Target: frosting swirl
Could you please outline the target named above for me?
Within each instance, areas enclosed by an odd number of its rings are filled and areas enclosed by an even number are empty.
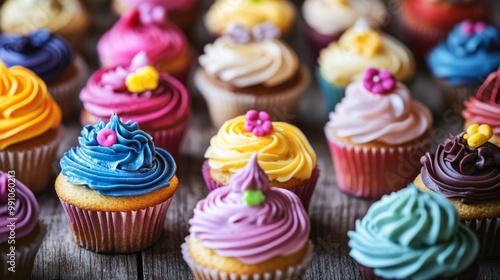
[[[123,124],[116,115],[112,115],[108,125],[101,121],[95,126],[88,125],[84,127],[78,140],[80,146],[73,148],[64,154],[60,162],[63,175],[67,176],[70,183],[83,186],[96,191],[102,195],[120,197],[141,196],[168,185],[176,170],[176,165],[171,155],[163,149],[155,148],[151,137],[139,128],[138,124],[129,122]],[[109,145],[104,145],[110,133],[116,135],[116,143]],[[99,136],[102,132],[106,133],[104,140]]]
[[[8,239],[10,229],[8,225],[11,221],[7,220],[10,218],[15,219],[16,229],[16,238],[21,238],[27,235],[37,226],[39,213],[39,208],[38,203],[33,194],[27,187],[14,177],[12,178],[6,173],[0,170],[0,244],[6,244]],[[15,210],[11,211],[9,208],[9,197],[9,193],[15,193]],[[13,191],[9,190],[11,187]]]
[[[500,78],[499,80],[500,71],[496,71],[488,76],[486,80],[477,92],[476,96],[464,102],[465,108],[462,112],[462,116],[467,120],[473,123],[478,123],[487,124],[491,126],[494,133],[496,134],[500,134]]]
[[[289,80],[295,76],[299,68],[299,61],[297,56],[290,47],[278,39],[255,40],[243,44],[233,43],[226,37],[220,37],[212,44],[206,45],[204,49],[205,53],[199,57],[199,63],[208,74],[217,76],[221,80],[230,84],[241,88],[256,85],[262,85],[267,87],[271,87],[279,85]]]
[[[233,119],[226,121],[221,127],[216,135],[211,138],[210,145],[204,155],[208,160],[209,167],[214,170],[234,173],[243,168],[251,156],[253,152],[258,152],[259,156],[259,165],[264,169],[270,180],[282,182],[288,181],[292,178],[305,179],[309,179],[316,164],[316,155],[304,134],[296,127],[290,124],[283,122],[272,122],[273,129],[272,132],[264,136],[257,136],[252,133],[245,130],[245,116],[240,116]]]
[[[432,126],[432,116],[429,110],[418,102],[413,100],[407,87],[400,83],[397,83],[394,89],[390,92],[386,94],[375,94],[365,88],[362,81],[357,81],[350,84],[346,90],[346,97],[335,107],[335,111],[330,113],[330,119],[325,128],[326,137],[347,137],[354,143],[360,144],[373,141],[377,141],[392,145],[401,144],[415,139],[423,135]]]
[[[134,9],[122,16],[118,22],[99,39],[97,46],[97,51],[101,62],[105,65],[129,65],[134,56],[141,51],[145,52],[152,63],[156,65],[166,61],[173,61],[184,53],[188,47],[186,38],[180,29],[162,18],[157,19],[154,11]]]
[[[463,138],[464,132],[456,136],[451,136],[438,146],[435,154],[428,153],[421,158],[422,167],[421,172],[422,180],[426,187],[449,198],[460,198],[463,203],[469,204],[473,204],[485,202],[500,198],[500,147],[488,142],[476,148],[469,147],[466,140]]]
[[[134,93],[129,90],[126,85],[126,80],[129,75],[138,69],[149,64],[148,59],[143,51],[135,57],[130,65],[124,66],[105,67],[98,70],[91,76],[87,84],[82,90],[80,94],[80,98],[86,111],[90,112],[93,116],[107,122],[113,113],[120,115],[124,122],[129,121],[140,123],[143,129],[156,129],[170,127],[189,116],[190,112],[190,97],[186,89],[181,83],[171,76],[165,73],[160,73],[158,85],[155,89],[146,91],[139,93]]]
[[[286,34],[290,32],[293,26],[295,18],[295,10],[291,2],[283,0],[262,0],[258,1],[248,0],[217,0],[210,8],[207,13],[205,19],[205,24],[210,32],[219,35],[223,33],[229,27],[233,24],[240,24],[250,29],[255,25],[266,21],[271,22],[279,28],[282,34]]]
[[[500,66],[500,33],[492,26],[484,26],[484,29],[473,33],[464,32],[465,26],[472,23],[466,21],[456,25],[445,41],[434,49],[429,55],[427,60],[432,72],[436,77],[444,79],[451,85],[479,85],[484,78]]]
[[[399,81],[405,82],[409,80],[413,77],[415,70],[415,62],[410,50],[401,43],[389,35],[383,34],[370,28],[361,28],[354,26],[346,31],[337,42],[333,42],[326,48],[321,51],[318,59],[319,69],[322,76],[326,81],[342,86],[346,86],[353,81],[361,79],[366,68],[371,67],[381,68],[389,70],[395,77]],[[369,36],[368,40],[359,40],[360,35],[365,35]],[[376,41],[379,46],[373,48]],[[363,52],[374,49],[366,54]],[[372,39],[377,38],[377,40]]]
[[[304,247],[307,242],[310,230],[310,223],[307,215],[298,197],[288,190],[277,188],[269,188],[267,176],[258,165],[255,156],[242,170],[233,176],[230,185],[216,189],[209,193],[205,199],[198,202],[194,211],[194,215],[190,222],[190,232],[196,239],[201,240],[204,247],[214,250],[221,257],[233,257],[246,264],[256,264],[278,256],[287,256],[295,253]],[[245,192],[251,190],[258,190],[264,193],[265,201],[257,206],[250,206],[245,203],[243,197]]]
[[[347,232],[350,239],[348,244],[351,248],[350,256],[360,264],[374,269],[374,274],[385,279],[426,279],[445,278],[459,274],[468,268],[476,259],[479,248],[479,243],[473,232],[460,222],[457,211],[453,205],[442,196],[434,193],[426,193],[418,190],[411,184],[409,187],[386,196],[372,205],[363,219],[356,221],[356,230]]]
[[[0,151],[19,142],[31,139],[46,132],[50,129],[54,129],[58,127],[61,122],[62,116],[61,109],[48,93],[45,83],[31,71],[21,66],[14,66],[10,68],[6,68],[4,64],[0,62]]]
[[[27,36],[15,35],[13,34],[0,36],[0,59],[8,66],[19,65],[29,69],[47,83],[51,82],[64,73],[72,63],[74,58],[73,52],[69,44],[63,39],[50,33],[46,30],[38,30]]]

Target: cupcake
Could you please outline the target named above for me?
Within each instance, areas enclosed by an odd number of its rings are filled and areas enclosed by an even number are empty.
[[[203,163],[202,172],[205,181],[210,191],[228,184],[235,173],[242,169],[254,152],[259,152],[259,164],[268,176],[270,181],[269,186],[283,188],[294,192],[301,200],[305,209],[308,209],[310,200],[319,176],[319,169],[316,163],[316,155],[304,134],[296,126],[283,122],[272,122],[268,113],[251,110],[246,114],[227,121],[223,124],[216,135],[211,138],[210,145],[204,155],[207,160]]]
[[[194,215],[190,222],[190,233],[182,247],[183,257],[197,279],[302,279],[308,264],[312,257],[312,244],[308,239],[310,228],[310,222],[306,212],[297,196],[288,190],[269,186],[269,180],[263,169],[258,165],[256,153],[253,153],[244,165],[246,166],[233,176],[229,185],[219,188],[208,194],[206,198],[198,202],[194,211]]]
[[[101,120],[107,122],[113,113],[120,115],[124,121],[138,122],[146,133],[152,136],[156,146],[166,150],[176,158],[180,144],[189,124],[191,114],[190,103],[190,97],[184,85],[168,74],[159,72],[150,65],[145,52],[139,52],[128,66],[122,66],[104,67],[96,71],[90,78],[80,94],[80,98],[83,103],[81,118],[82,125],[91,124],[96,124]]]
[[[488,125],[480,125],[474,124],[467,131],[454,136],[450,135],[443,143],[439,144],[434,154],[427,153],[421,160],[422,164],[421,173],[415,180],[416,186],[420,189],[440,193],[449,199],[457,208],[462,221],[478,235],[481,245],[481,258],[486,259],[500,258],[500,242],[496,231],[500,225],[500,148],[487,140],[494,134]]]
[[[351,249],[350,255],[355,261],[365,279],[475,279],[479,266],[477,260],[479,248],[479,242],[474,233],[461,223],[456,209],[441,195],[420,191],[410,184],[407,188],[383,197],[372,205],[363,219],[356,221],[355,230],[347,232],[350,239],[348,245]]]
[[[455,25],[465,20],[482,21],[488,20],[489,16],[489,9],[487,1],[479,0],[404,0],[401,6],[401,11],[399,20],[409,40],[409,44],[414,52],[420,57],[424,56],[442,40],[444,40]]]
[[[85,39],[85,35],[90,24],[90,19],[88,14],[82,3],[77,0],[63,0],[25,1],[11,0],[7,0],[2,7],[0,13],[0,27],[3,32],[8,33],[15,33],[24,35],[28,35],[41,28],[46,29],[66,39],[76,51],[81,51],[84,45]]]
[[[2,279],[30,279],[36,255],[41,245],[46,234],[46,226],[40,223],[38,219],[39,213],[39,208],[38,203],[33,194],[26,186],[17,179],[17,171],[11,170],[6,172],[0,171],[0,258],[1,262],[0,267],[0,275]]]
[[[205,25],[209,32],[215,37],[220,36],[234,24],[241,25],[250,30],[255,26],[265,22],[269,22],[277,26],[281,34],[286,35],[291,33],[294,25],[296,13],[295,8],[289,1],[283,0],[264,0],[260,1],[248,0],[216,0],[209,9],[204,19]]]
[[[395,77],[399,81],[409,83],[412,79],[415,72],[415,62],[412,54],[404,45],[395,39],[368,26],[367,22],[363,19],[359,19],[354,26],[346,31],[340,38],[338,42],[331,43],[328,47],[322,50],[318,59],[318,67],[316,71],[316,76],[324,97],[327,110],[329,112],[333,111],[337,103],[345,96],[345,92],[347,85],[354,81],[362,78],[366,68],[372,67],[388,69]]]
[[[100,38],[97,44],[97,51],[101,63],[104,67],[119,65],[129,65],[136,54],[144,50],[153,65],[163,72],[167,72],[182,82],[186,82],[192,62],[193,56],[184,33],[177,27],[165,19],[166,12],[162,5],[147,9],[146,5],[133,9],[122,16],[118,22]]]
[[[496,70],[500,65],[500,34],[498,30],[493,27],[480,22],[465,21],[456,26],[445,41],[430,52],[427,60],[429,67],[439,86],[445,108],[452,108],[455,106],[463,107],[463,102],[473,96],[488,74]]]
[[[475,123],[481,123],[489,125],[492,129],[494,135],[488,140],[500,147],[500,78],[499,80],[500,70],[499,71],[490,74],[478,91],[475,97],[471,97],[468,101],[465,102],[465,108],[462,112],[462,115],[465,119],[465,130],[471,125]]]
[[[114,10],[117,14],[121,15],[140,5],[160,6],[164,7],[167,11],[169,20],[173,23],[181,28],[184,32],[188,33],[192,28],[198,14],[199,2],[198,0],[126,0],[112,0]]]
[[[52,177],[52,163],[55,159],[62,134],[60,126],[62,116],[60,108],[47,91],[45,83],[31,71],[21,66],[15,66],[8,68],[0,61],[0,170],[15,170],[17,180],[23,181],[35,194],[41,193],[48,185]]]
[[[330,119],[324,130],[330,149],[335,169],[338,186],[342,191],[357,197],[376,199],[408,185],[418,174],[420,167],[419,159],[429,149],[432,135],[432,116],[429,110],[417,101],[412,100],[410,91],[405,85],[396,81],[389,71],[368,68],[362,80],[351,83],[346,90],[346,96],[336,107],[334,112],[330,113]]]
[[[233,25],[224,36],[217,39],[214,43],[206,45],[204,49],[204,54],[199,57],[200,68],[195,73],[194,81],[196,86],[206,100],[213,125],[218,128],[227,120],[243,114],[251,109],[264,110],[276,115],[281,115],[284,111],[291,115],[296,115],[301,97],[310,83],[310,74],[305,66],[301,65],[297,56],[290,46],[278,39],[279,31],[271,22],[257,25],[251,30],[239,25]]]
[[[358,18],[364,17],[372,23],[372,26],[380,26],[385,23],[388,17],[388,12],[383,3],[379,0],[368,1],[356,0],[333,0],[329,1],[321,0],[306,0],[302,7],[302,13],[306,26],[306,30],[305,34],[308,38],[311,44],[314,59],[316,60],[321,49],[326,47],[330,43],[338,40],[344,31],[353,26]]]
[[[55,190],[67,215],[75,240],[83,248],[100,253],[128,253],[140,251],[156,243],[161,235],[166,213],[178,185],[178,180],[175,175],[176,165],[171,155],[163,149],[155,147],[151,137],[139,128],[138,123],[124,123],[118,119],[117,115],[113,115],[108,123],[100,122],[94,126],[88,125],[83,128],[79,141],[79,145],[65,153],[60,162],[62,170],[55,182]]]
[[[45,82],[49,92],[62,109],[63,117],[69,117],[74,111],[79,91],[88,75],[88,69],[83,59],[78,55],[75,56],[71,47],[63,38],[50,33],[48,30],[40,29],[28,35],[22,35],[6,34],[0,35],[0,60],[4,62],[7,67],[18,65],[22,66],[31,70]]]

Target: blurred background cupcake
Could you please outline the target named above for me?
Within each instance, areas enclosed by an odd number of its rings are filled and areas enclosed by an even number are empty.
[[[439,193],[448,198],[458,210],[461,220],[478,236],[481,246],[480,256],[484,259],[496,259],[500,257],[500,242],[497,231],[500,224],[500,147],[487,141],[492,137],[493,133],[489,125],[471,125],[468,130],[457,135],[451,135],[442,143],[438,145],[434,154],[428,153],[421,159],[422,164],[421,173],[415,180],[415,184],[419,189]]]
[[[437,194],[421,192],[410,184],[407,188],[383,197],[372,205],[362,220],[357,220],[355,230],[347,232],[350,239],[348,244],[351,249],[349,255],[353,258],[365,279],[461,279],[466,280],[475,279],[479,268],[478,261],[479,242],[475,234],[460,222],[458,213],[452,204],[447,201],[443,196]]]
[[[478,91],[476,95],[465,102],[465,107],[461,114],[465,120],[465,130],[474,123],[479,124],[486,124],[491,127],[494,135],[488,140],[500,147],[500,69],[495,72],[490,74]]]
[[[88,68],[82,57],[74,53],[73,50],[66,40],[43,29],[39,29],[28,35],[24,35],[4,34],[0,35],[0,59],[8,67],[19,65],[29,69],[42,79],[46,83],[48,91],[61,108],[65,119],[69,117],[74,113],[78,97],[78,94],[88,75]]]
[[[27,35],[41,28],[46,29],[66,39],[76,51],[82,51],[83,46],[85,46],[85,40],[87,31],[90,24],[90,18],[88,13],[82,3],[77,0],[55,0],[31,1],[7,0],[1,8],[0,15],[0,27],[3,32]]]
[[[136,54],[144,50],[153,65],[161,71],[169,73],[183,83],[186,83],[193,59],[193,55],[186,38],[183,32],[173,24],[166,20],[167,13],[164,7],[160,6],[151,7],[142,5],[137,8],[133,9],[122,16],[99,40],[97,44],[97,52],[102,66],[129,65]]]
[[[298,112],[300,100],[310,82],[310,75],[307,67],[301,64],[296,54],[291,47],[279,39],[279,30],[270,21],[248,29],[240,25],[234,25],[221,37],[211,44],[205,45],[204,54],[199,57],[200,68],[195,73],[194,82],[197,88],[206,100],[213,125],[218,128],[227,120],[243,114],[252,109],[267,111],[273,115],[281,115],[284,111],[289,115],[295,116]]]
[[[330,119],[325,128],[325,134],[329,145],[336,174],[338,187],[343,191],[357,197],[376,199],[406,186],[418,175],[420,166],[419,160],[430,147],[432,124],[432,115],[426,107],[412,99],[409,89],[401,83],[396,81],[389,71],[370,68],[365,71],[363,80],[353,82],[346,88],[346,96],[336,107],[335,111],[330,114]]]
[[[191,114],[190,103],[190,97],[185,87],[177,80],[168,74],[161,72],[149,65],[149,61],[145,52],[141,52],[133,58],[131,65],[125,66],[104,67],[96,71],[90,78],[86,86],[81,90],[80,97],[84,107],[81,116],[81,125],[96,124],[100,121],[108,122],[112,114],[118,114],[125,121],[138,122],[143,130],[153,137],[156,146],[166,150],[176,158],[180,144],[189,124]]]
[[[195,279],[270,279],[302,279],[308,264],[312,258],[313,248],[312,243],[308,241],[310,229],[310,222],[306,212],[297,196],[290,191],[269,186],[269,180],[266,174],[259,166],[256,153],[253,153],[243,168],[231,178],[229,185],[219,188],[208,194],[206,198],[197,203],[193,217],[190,221],[189,235],[182,247],[183,256],[194,275]],[[210,278],[202,277],[211,274]]]
[[[358,0],[306,0],[302,7],[302,13],[306,26],[305,34],[308,38],[311,44],[314,62],[316,61],[319,54],[320,50],[324,48],[330,43],[338,40],[344,31],[353,26],[358,18],[363,17],[369,21],[371,26],[378,27],[382,27],[388,19],[388,12],[383,2],[379,0],[368,1]]]
[[[222,125],[216,135],[211,138],[210,145],[206,151],[204,156],[207,160],[203,163],[202,174],[210,191],[228,184],[235,173],[242,169],[254,152],[258,152],[259,165],[264,169],[270,180],[269,186],[284,188],[294,192],[301,200],[305,209],[307,209],[319,176],[319,169],[316,163],[316,154],[306,137],[296,126],[283,122],[272,122],[269,115],[265,112],[259,112],[252,110],[246,114],[227,121]]]
[[[138,123],[122,123],[117,116],[113,115],[108,123],[100,122],[94,126],[89,125],[84,127],[79,138],[79,145],[66,152],[60,161],[61,171],[55,182],[55,190],[66,213],[74,237],[79,246],[98,253],[129,253],[141,251],[157,242],[161,237],[166,213],[178,186],[178,180],[175,175],[176,165],[171,155],[161,148],[155,148],[151,136],[140,129]]]
[[[442,96],[443,108],[463,108],[463,102],[475,95],[477,89],[485,79],[487,75],[496,70],[500,65],[500,33],[495,27],[487,25],[481,22],[464,21],[458,24],[448,36],[446,40],[439,45],[430,52],[427,61],[432,74],[437,82]]]
[[[55,160],[58,147],[62,137],[62,129],[60,125],[62,117],[61,109],[48,93],[45,83],[31,71],[21,66],[15,66],[8,68],[0,61],[0,170],[16,170],[16,179],[24,183],[36,194],[41,193],[50,183],[52,178],[52,164]]]
[[[121,16],[132,9],[137,7],[140,5],[163,6],[167,12],[169,21],[180,27],[186,33],[190,32],[198,15],[199,0],[113,0],[112,3],[114,11]]]
[[[484,0],[403,0],[399,20],[409,40],[409,45],[419,58],[422,58],[441,41],[445,39],[447,35],[453,28],[457,24],[465,20],[480,21],[488,21],[489,17],[489,8],[488,1]]]
[[[396,80],[408,83],[413,79],[415,72],[415,63],[413,55],[406,46],[392,37],[372,28],[366,20],[361,18],[341,36],[339,40],[330,44],[324,49],[320,53],[318,60],[318,67],[316,70],[316,77],[322,91],[326,107],[328,112],[334,111],[336,105],[345,95],[345,90],[348,84],[354,81],[362,78],[366,68],[371,67],[381,68],[389,70],[395,76]]]
[[[277,27],[282,35],[286,35],[290,34],[294,26],[296,18],[296,9],[290,1],[284,0],[216,0],[209,9],[204,19],[205,25],[209,33],[214,37],[219,37],[233,25],[236,24],[241,25],[248,29],[252,29],[256,25],[266,22],[270,22]]]
[[[47,231],[46,226],[39,222],[39,206],[34,194],[16,177],[20,174],[14,170],[8,170],[4,171],[0,170],[0,272],[0,276],[4,279],[20,280],[23,279],[31,279],[31,275],[37,253],[43,241]],[[12,203],[15,205],[15,210],[11,211]],[[14,250],[10,249],[14,246]],[[10,225],[14,223],[13,227]]]

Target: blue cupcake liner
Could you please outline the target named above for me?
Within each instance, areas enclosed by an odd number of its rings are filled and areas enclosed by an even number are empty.
[[[340,102],[343,97],[345,96],[345,92],[346,88],[341,86],[334,85],[325,80],[322,76],[319,70],[319,66],[315,70],[315,74],[317,81],[319,85],[325,102],[326,108],[328,113],[334,111],[336,104]]]

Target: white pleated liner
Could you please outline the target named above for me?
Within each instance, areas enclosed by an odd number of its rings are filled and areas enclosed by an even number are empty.
[[[145,129],[146,132],[152,136],[155,147],[159,147],[164,149],[170,153],[174,158],[177,158],[182,140],[187,130],[191,120],[191,116],[189,116],[174,126],[163,129],[153,130],[149,130]]]
[[[300,80],[298,84],[286,91],[267,94],[258,95],[232,92],[214,85],[204,77],[200,69],[197,70],[194,77],[194,83],[205,99],[209,110],[213,125],[219,128],[225,121],[244,114],[249,110],[267,111],[272,116],[280,114],[284,116],[291,115],[296,115],[298,111],[300,98],[310,83],[310,76],[309,72],[305,66],[301,64],[300,71]],[[289,120],[281,120],[284,121],[291,121]]]
[[[162,232],[166,213],[171,202],[172,198],[169,199],[157,205],[138,210],[134,210],[123,212],[99,211],[86,210],[78,208],[62,200],[60,200],[63,207],[66,213],[76,242],[83,248],[99,253],[126,253],[137,252],[149,247],[158,241]]]
[[[74,62],[77,70],[75,75],[69,79],[58,84],[53,86],[48,86],[48,91],[56,102],[61,107],[63,118],[70,116],[74,112],[81,88],[83,87],[85,82],[88,77],[89,73],[88,67],[80,55],[76,55]]]
[[[189,235],[181,246],[183,258],[192,271],[193,275],[196,280],[269,280],[285,280],[292,279],[294,280],[303,279],[309,263],[313,257],[313,245],[311,241],[308,241],[307,250],[303,260],[297,265],[289,267],[286,271],[276,270],[271,273],[254,274],[250,275],[245,274],[227,273],[214,269],[204,267],[194,262],[194,261],[190,256],[188,246]]]
[[[15,255],[15,272],[7,271],[10,266],[7,262],[9,259],[8,252],[0,251],[0,279],[18,280],[22,280],[31,279],[31,276],[34,265],[35,259],[38,251],[46,235],[47,231],[47,227],[39,222],[39,227],[37,235],[29,243],[21,245],[19,241],[18,243],[12,246],[16,246]]]
[[[474,232],[475,232],[479,240],[480,246],[480,251],[479,255],[480,259],[496,259],[500,258],[500,240],[498,236],[499,232],[500,222],[500,217],[495,217],[493,218],[487,218],[471,220],[463,220],[464,224]]]
[[[11,170],[15,171],[15,177],[29,188],[33,193],[38,194],[45,190],[49,183],[49,181],[52,177],[52,164],[56,158],[58,148],[60,143],[60,139],[62,135],[62,131],[59,131],[58,137],[48,144],[35,146],[28,150],[20,151],[9,151],[9,148],[0,151],[0,170],[8,171]]]

